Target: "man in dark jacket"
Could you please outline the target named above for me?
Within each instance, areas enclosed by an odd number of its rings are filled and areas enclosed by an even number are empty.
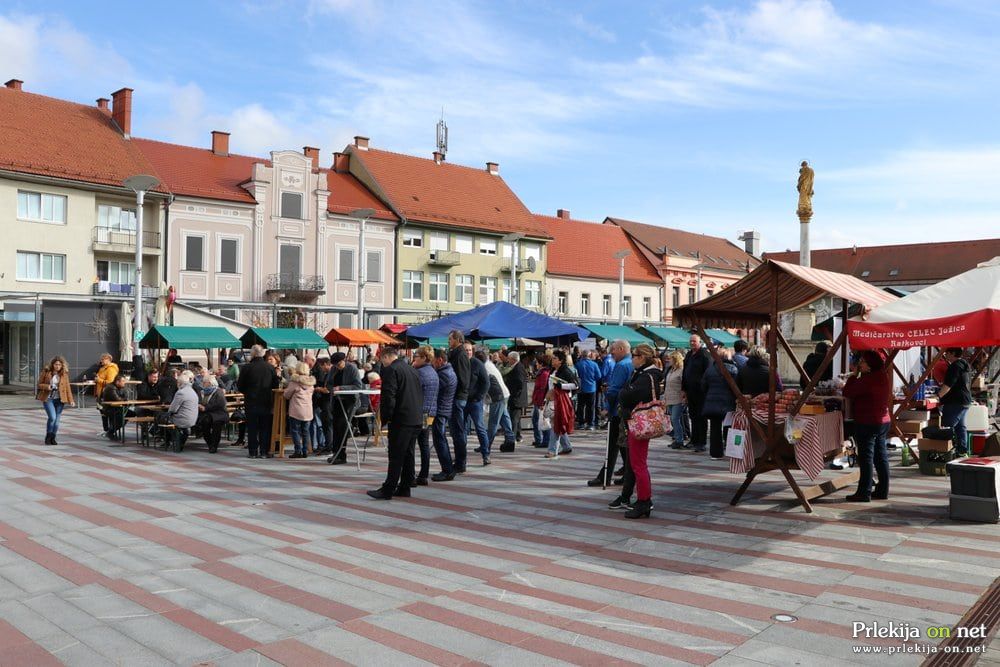
[[[482,361],[474,356],[472,344],[467,342],[463,346],[470,365],[470,376],[463,428],[468,428],[467,422],[471,422],[471,426],[475,431],[480,445],[479,450],[483,458],[483,466],[490,464],[489,454],[488,435],[483,413],[483,407],[485,398],[489,389],[489,376]],[[456,461],[456,472],[464,472],[465,466],[458,466]]]
[[[457,383],[451,420],[451,433],[455,451],[454,470],[459,473],[465,472],[467,457],[467,433],[465,420],[466,404],[469,392],[470,376],[470,362],[464,348],[464,336],[459,330],[454,330],[449,334],[448,341],[449,348],[448,359],[456,376]]]
[[[436,482],[453,480],[455,476],[453,460],[446,437],[449,420],[453,414],[457,378],[451,365],[448,361],[448,355],[442,348],[434,351],[434,366],[437,371],[439,380],[437,409],[432,432],[433,442],[441,468],[441,472],[433,475],[431,479]]]
[[[322,357],[315,363],[311,372],[316,380],[313,396],[314,411],[319,418],[323,439],[322,445],[315,450],[315,454],[330,452],[333,439],[332,388],[333,375],[331,357]]]
[[[329,380],[327,385],[333,395],[331,410],[333,419],[332,438],[330,445],[332,454],[328,459],[329,464],[345,464],[347,460],[346,440],[351,432],[353,417],[357,408],[359,394],[353,393],[337,394],[337,390],[359,390],[363,389],[359,369],[354,363],[348,362],[345,353],[337,352],[331,356],[332,367]]]
[[[518,351],[508,353],[507,357],[509,368],[504,375],[504,380],[509,392],[508,410],[515,434],[515,441],[521,441],[521,423],[522,411],[529,403],[527,387],[527,374],[524,364],[520,363],[520,357]],[[514,443],[503,443],[500,448],[501,452],[514,451]]]
[[[692,427],[690,440],[692,448],[697,452],[702,452],[706,449],[707,431],[707,418],[702,414],[704,399],[704,391],[702,387],[702,380],[707,369],[713,362],[710,354],[698,335],[692,334],[689,340],[690,350],[685,358],[682,379],[682,389],[686,398]]]
[[[414,468],[414,446],[423,422],[423,393],[417,371],[399,358],[395,348],[384,348],[380,358],[383,364],[380,412],[382,424],[388,428],[388,467],[386,479],[381,487],[367,492],[369,496],[377,500],[388,500],[395,496],[410,497]]]
[[[417,372],[423,392],[423,413],[424,417],[417,441],[421,459],[420,472],[416,475],[415,486],[428,485],[430,458],[430,434],[433,421],[436,417],[438,404],[439,384],[438,374],[433,366],[434,352],[430,346],[422,346],[414,352],[412,366]]]
[[[971,366],[963,357],[963,348],[947,348],[944,355],[949,364],[943,383],[938,393],[941,401],[941,427],[953,427],[953,436],[954,448],[959,455],[964,456],[968,454],[967,431],[965,425],[965,417],[969,407],[972,403],[971,384]]]
[[[264,359],[266,350],[262,346],[256,345],[251,348],[251,361],[242,368],[237,383],[238,390],[244,395],[244,404],[247,426],[248,450],[248,458],[260,459],[270,455],[269,439],[271,433],[274,396],[272,391],[280,386],[279,372]]]

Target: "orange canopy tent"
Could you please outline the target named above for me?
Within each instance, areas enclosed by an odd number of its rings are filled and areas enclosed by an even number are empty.
[[[345,347],[358,347],[371,345],[402,346],[401,342],[378,330],[341,328],[339,329],[331,329],[324,337],[331,345]]]

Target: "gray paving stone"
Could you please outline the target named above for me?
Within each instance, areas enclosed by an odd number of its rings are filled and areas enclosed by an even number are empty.
[[[151,650],[173,662],[181,664],[195,664],[229,654],[229,650],[204,638],[182,626],[173,623],[161,616],[155,614],[150,616],[110,621],[110,626]]]
[[[63,630],[70,632],[82,630],[104,624],[92,615],[68,601],[58,594],[47,594],[26,599],[23,604],[35,612]],[[77,595],[80,589],[74,589],[65,595]]]
[[[66,590],[75,586],[70,582],[25,558],[20,562],[0,567],[0,576],[6,580],[19,582],[19,588],[29,595],[36,595],[56,591]]]
[[[213,660],[214,665],[218,667],[285,667],[280,663],[276,662],[251,649],[237,654],[231,654],[227,656]]]
[[[298,640],[320,650],[335,656],[340,659],[360,667],[383,667],[390,665],[404,667],[427,667],[430,663],[419,659],[338,627],[328,627],[298,636]]]
[[[111,627],[102,625],[97,627],[72,632],[73,636],[81,643],[103,656],[109,663],[133,666],[154,667],[173,665],[174,663],[153,651],[148,649],[123,633]]]

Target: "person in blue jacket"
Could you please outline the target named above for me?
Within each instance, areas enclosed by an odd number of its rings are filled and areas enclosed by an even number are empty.
[[[600,366],[591,358],[591,352],[584,352],[576,364],[580,387],[577,399],[578,403],[577,416],[579,429],[594,430],[597,424],[595,405],[598,386],[601,374]]]
[[[622,427],[617,408],[618,395],[628,383],[634,370],[631,359],[631,346],[626,340],[617,340],[612,343],[610,349],[615,362],[614,367],[610,375],[606,392],[607,407],[609,416],[608,437],[609,445],[605,465],[594,479],[588,480],[587,485],[593,487],[601,487],[614,469],[620,449],[624,466],[628,465],[624,438],[626,429]]]

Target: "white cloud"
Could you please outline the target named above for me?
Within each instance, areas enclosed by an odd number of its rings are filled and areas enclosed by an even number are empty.
[[[580,14],[575,14],[569,18],[570,25],[589,37],[608,43],[613,43],[617,41],[617,35],[612,31],[607,29],[602,26],[587,20]]]

